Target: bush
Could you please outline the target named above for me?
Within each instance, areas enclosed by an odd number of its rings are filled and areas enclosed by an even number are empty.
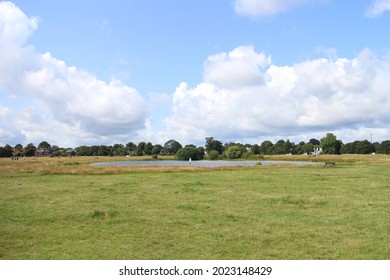
[[[219,157],[219,152],[216,150],[211,150],[208,155],[208,159],[211,160],[217,160]]]
[[[242,156],[242,158],[247,159],[255,158],[254,153],[251,151],[246,151],[248,152],[244,152]]]

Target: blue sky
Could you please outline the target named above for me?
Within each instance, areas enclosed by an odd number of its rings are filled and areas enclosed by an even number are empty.
[[[203,144],[205,137],[212,136],[224,142],[235,141],[250,143],[260,143],[265,140],[288,139],[298,142],[321,137],[331,131],[345,142],[372,138],[377,141],[390,139],[390,85],[390,38],[387,33],[390,22],[390,0],[337,1],[333,0],[216,0],[209,1],[155,0],[121,0],[21,1],[0,3],[0,145],[46,141],[61,146],[70,146],[148,141],[162,144],[171,138],[186,144]]]

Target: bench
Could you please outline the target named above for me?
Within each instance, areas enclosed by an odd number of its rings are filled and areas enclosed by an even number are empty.
[[[334,162],[325,162],[325,166],[333,166],[337,164]]]

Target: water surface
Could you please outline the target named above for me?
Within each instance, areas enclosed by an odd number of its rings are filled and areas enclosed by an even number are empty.
[[[254,166],[257,164],[265,165],[276,164],[282,164],[305,165],[314,165],[323,164],[317,162],[295,161],[283,161],[261,160],[213,160],[215,161],[207,160],[190,161],[168,160],[149,160],[145,161],[124,161],[102,162],[91,164],[94,166],[108,166],[112,165],[121,166],[185,166],[206,167],[210,167],[239,166]]]

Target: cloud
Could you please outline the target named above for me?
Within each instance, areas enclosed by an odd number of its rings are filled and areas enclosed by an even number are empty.
[[[366,12],[366,16],[373,18],[381,15],[386,11],[390,10],[390,0],[374,0],[371,5],[367,10]]]
[[[238,141],[242,139],[272,139],[277,136],[299,138],[306,134],[313,137],[328,131],[338,131],[344,139],[348,139],[348,135],[354,135],[352,131],[359,131],[355,135],[360,135],[364,129],[369,136],[368,130],[375,130],[388,139],[390,123],[390,101],[387,94],[390,89],[387,79],[390,74],[390,58],[378,58],[368,49],[363,50],[359,55],[351,59],[343,58],[331,59],[321,58],[305,61],[289,66],[280,66],[272,64],[269,58],[262,53],[256,53],[251,46],[237,48],[227,53],[220,53],[209,57],[205,64],[205,73],[203,82],[192,88],[185,83],[181,83],[174,92],[172,106],[172,115],[166,119],[167,135],[173,135],[182,141],[202,143],[205,137],[210,136],[229,141]],[[240,53],[239,59],[232,54]]]
[[[206,62],[205,67],[204,80],[217,86],[221,86],[235,88],[250,86],[260,85],[264,83],[264,78],[259,68],[267,66],[271,63],[271,57],[261,53],[259,54],[254,51],[253,47],[245,46],[241,46],[228,53],[222,53],[210,56]]]
[[[14,119],[14,117],[11,110],[7,107],[3,106],[0,103],[0,125],[1,123],[0,130],[0,145],[3,146],[8,143],[22,142],[24,142],[20,140],[26,140],[25,136],[21,133],[19,129],[15,128],[13,123]]]
[[[42,54],[36,51],[32,45],[26,45],[26,41],[38,25],[36,18],[28,18],[20,9],[10,2],[0,2],[0,92],[9,97],[16,103],[22,100],[29,100],[29,116],[36,115],[42,110],[46,115],[42,126],[36,127],[33,118],[30,123],[14,121],[13,132],[18,129],[29,135],[28,139],[37,138],[28,133],[30,126],[34,127],[35,135],[48,136],[59,141],[65,138],[75,137],[72,143],[82,142],[81,136],[87,139],[100,139],[107,138],[112,140],[122,137],[129,137],[145,127],[146,116],[145,101],[135,89],[127,86],[116,80],[107,83],[98,79],[94,75],[76,68],[67,66],[65,62],[57,59],[49,53]],[[8,105],[8,111],[13,106]],[[72,134],[76,130],[78,135]]]
[[[8,2],[0,2],[0,31],[1,29],[0,43],[3,47],[6,46],[21,46],[38,26],[38,18],[35,17],[29,18],[19,9],[12,3]]]
[[[294,7],[312,2],[317,2],[317,0],[235,0],[234,4],[234,8],[237,13],[241,15],[248,16],[257,16],[261,17],[274,15]]]

